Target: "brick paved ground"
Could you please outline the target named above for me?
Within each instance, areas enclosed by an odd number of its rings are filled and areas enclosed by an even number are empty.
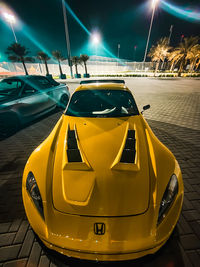
[[[187,79],[175,80],[135,79],[127,79],[128,86],[133,89],[140,107],[150,102],[152,108],[145,112],[145,116],[153,130],[158,137],[175,155],[181,167],[183,175],[185,189],[184,204],[178,225],[174,233],[168,242],[159,252],[152,256],[148,256],[140,260],[111,264],[116,266],[200,266],[200,80],[185,80]],[[48,135],[60,116],[60,113],[54,113],[46,117],[21,130],[14,135],[0,142],[0,267],[20,266],[82,266],[85,262],[67,258],[59,255],[46,249],[35,237],[27,221],[22,202],[21,191],[21,179],[24,165],[30,154]],[[95,264],[87,262],[87,266],[102,266],[103,264]],[[71,84],[71,91],[77,85]]]

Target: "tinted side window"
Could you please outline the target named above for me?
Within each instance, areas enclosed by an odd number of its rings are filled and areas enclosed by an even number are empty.
[[[48,81],[49,80],[52,85],[57,86],[61,84],[59,83],[52,78],[51,77],[47,77]]]
[[[29,84],[33,87],[39,90],[47,89],[52,87],[53,86],[49,80],[47,78],[43,77],[35,77],[26,82]]]
[[[23,89],[22,94],[23,97],[29,95],[31,95],[37,92],[37,90],[28,84],[25,84]]]
[[[15,79],[16,80],[12,79],[5,79],[0,82],[0,94],[8,97],[9,96],[18,96],[21,88],[22,88],[22,83],[23,85],[22,81]]]
[[[13,90],[20,89],[22,86],[22,82],[20,80],[4,79],[0,84],[0,90]]]

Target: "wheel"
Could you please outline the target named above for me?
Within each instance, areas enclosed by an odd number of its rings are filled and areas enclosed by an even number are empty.
[[[69,100],[69,97],[65,94],[63,95],[62,96],[60,100],[59,106],[61,109],[65,109]]]
[[[19,120],[17,116],[13,114],[5,114],[0,116],[0,137],[1,139],[12,135],[13,134],[18,130],[20,125]]]

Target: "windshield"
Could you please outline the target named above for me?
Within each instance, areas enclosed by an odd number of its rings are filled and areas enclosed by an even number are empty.
[[[121,90],[81,90],[83,91],[78,91],[74,93],[71,99],[67,110],[65,114],[71,116],[84,117],[119,117],[130,116],[139,114],[135,101],[131,93],[127,91]]]

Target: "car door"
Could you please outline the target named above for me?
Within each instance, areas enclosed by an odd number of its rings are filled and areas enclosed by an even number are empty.
[[[28,82],[25,83],[20,96],[19,103],[20,105],[19,110],[21,117],[23,117],[25,121],[32,119],[37,116],[39,115],[37,114],[43,113],[48,107],[48,96],[41,90],[35,86],[31,83],[27,83]]]
[[[46,99],[45,106],[47,109],[53,107],[51,106],[55,106],[56,102],[54,98],[54,91],[56,86],[51,83],[46,77],[40,76],[34,76],[33,78],[32,76],[32,81],[40,92],[46,95],[47,98]]]
[[[18,102],[20,93],[22,86],[23,83],[19,80],[16,78],[5,78],[7,79],[3,79],[0,83],[0,128],[6,124],[6,125],[11,122],[7,121],[8,119],[9,118],[15,114],[13,113],[18,113]]]

